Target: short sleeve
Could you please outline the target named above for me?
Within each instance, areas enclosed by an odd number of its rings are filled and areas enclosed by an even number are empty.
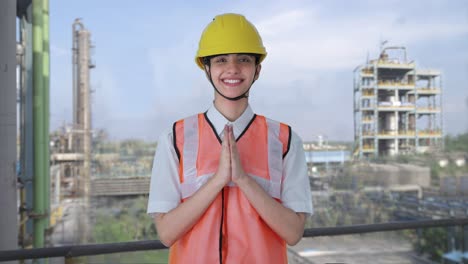
[[[172,129],[166,131],[160,136],[154,158],[151,177],[147,212],[148,214],[157,213],[164,213],[168,212],[179,205],[181,201],[181,193],[178,170],[179,166],[178,158],[172,142],[173,140]]]
[[[309,179],[307,171],[307,164],[305,158],[302,141],[298,135],[291,130],[291,138],[290,149],[283,161],[283,181],[281,195],[281,199],[284,206],[289,208],[296,212],[301,212],[309,214],[313,214],[313,207]]]

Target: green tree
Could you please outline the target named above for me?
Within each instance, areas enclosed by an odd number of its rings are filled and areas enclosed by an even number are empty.
[[[445,138],[445,151],[450,152],[463,152],[468,153],[468,133],[465,133],[454,136],[448,135]]]
[[[146,240],[153,240],[158,238],[156,230],[151,217],[146,214],[147,197],[142,197],[121,203],[119,208],[101,208],[99,212],[96,216],[96,220],[93,231],[93,237],[96,243],[112,243],[133,241]],[[93,257],[91,262],[98,263],[168,263],[168,250],[154,250],[152,251],[145,251],[128,253],[112,254]]]
[[[444,228],[427,228],[420,231],[419,242],[415,239],[413,245],[419,253],[423,254],[428,255],[431,260],[441,263],[443,254],[448,251],[447,245],[448,237],[448,231]]]

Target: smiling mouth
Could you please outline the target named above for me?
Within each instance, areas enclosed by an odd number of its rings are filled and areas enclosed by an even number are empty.
[[[225,79],[224,78],[223,83],[230,84],[237,84],[242,82],[241,80],[237,79]]]

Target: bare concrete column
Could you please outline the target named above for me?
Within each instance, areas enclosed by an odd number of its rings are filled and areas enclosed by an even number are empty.
[[[17,249],[18,242],[17,238],[18,232],[17,216],[16,163],[16,144],[17,140],[16,131],[16,48],[16,0],[2,0],[0,3],[0,208],[2,215],[0,218],[0,250]]]

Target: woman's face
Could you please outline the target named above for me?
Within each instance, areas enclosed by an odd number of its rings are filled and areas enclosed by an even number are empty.
[[[210,66],[205,66],[210,73],[213,83],[220,93],[228,97],[234,98],[243,94],[249,89],[253,82],[253,81],[257,79],[260,72],[261,66],[256,64],[255,56],[247,54],[225,54],[212,57],[210,60]]]

